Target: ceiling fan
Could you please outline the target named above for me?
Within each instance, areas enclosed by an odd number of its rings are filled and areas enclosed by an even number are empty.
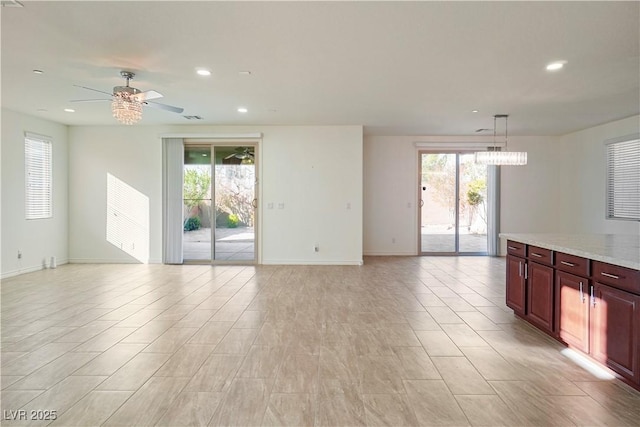
[[[181,114],[185,109],[160,103],[154,100],[164,96],[158,92],[153,90],[143,92],[129,85],[130,81],[134,78],[135,74],[129,71],[121,71],[120,75],[126,79],[126,86],[115,86],[112,93],[79,85],[73,85],[77,87],[110,96],[112,98],[107,98],[76,100],[70,102],[82,102],[111,101],[113,116],[119,121],[126,124],[133,124],[138,122],[142,116],[142,106],[147,106]]]
[[[236,149],[235,147],[235,152],[225,157],[224,159],[227,160],[235,157],[236,158],[241,160],[254,159],[254,153],[251,148],[252,147],[237,147]]]

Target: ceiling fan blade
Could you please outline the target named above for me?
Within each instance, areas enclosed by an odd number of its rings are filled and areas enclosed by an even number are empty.
[[[101,98],[103,99],[88,99],[78,100],[74,100],[68,101],[72,103],[91,102],[96,102],[107,101],[111,101],[111,99]]]
[[[111,96],[114,94],[103,91],[87,87],[78,85],[73,85],[76,87],[82,88],[88,90],[105,94]]]
[[[182,108],[168,105],[159,103],[152,101],[145,101],[144,104],[154,108],[162,109],[168,111],[169,111],[180,114],[185,110]]]
[[[136,98],[141,102],[164,97],[163,96],[162,94],[158,92],[153,90],[149,90],[149,91],[142,92],[132,96]]]

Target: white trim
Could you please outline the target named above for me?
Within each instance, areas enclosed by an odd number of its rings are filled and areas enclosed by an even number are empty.
[[[158,138],[185,138],[183,139],[192,138],[199,138],[228,139],[262,139],[263,134],[259,132],[257,133],[174,133],[160,134]]]
[[[27,138],[36,140],[45,141],[51,142],[53,139],[52,137],[40,134],[27,131],[24,132],[24,137]]]
[[[359,266],[363,265],[363,260],[346,260],[342,261],[336,260],[317,261],[301,260],[268,260],[263,262],[263,265],[334,265],[338,266],[343,265],[355,265]]]
[[[147,262],[143,262],[133,259],[129,260],[123,259],[113,259],[91,258],[86,259],[84,258],[72,258],[67,262],[70,264],[137,264],[141,265],[156,264],[162,264],[161,260],[154,259]]]
[[[491,141],[474,142],[446,142],[436,141],[432,142],[418,141],[414,142],[415,147],[422,150],[428,149],[429,150],[463,150],[482,151],[486,151],[487,147],[498,147],[502,148],[507,146],[505,142],[495,142]]]
[[[418,255],[414,252],[410,251],[398,251],[394,252],[376,251],[368,251],[363,254],[365,256],[408,256],[415,257]]]
[[[0,279],[4,279],[24,274],[31,273],[43,270],[47,270],[50,268],[47,268],[42,265],[27,267],[9,271],[1,274]],[[65,264],[69,264],[69,260],[57,260],[56,264],[59,267]]]

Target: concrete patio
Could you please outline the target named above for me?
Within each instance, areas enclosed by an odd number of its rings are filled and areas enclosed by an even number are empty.
[[[253,261],[255,258],[255,235],[253,227],[240,227],[236,228],[215,228],[215,255],[214,260],[219,261]],[[185,261],[208,261],[212,259],[211,253],[212,249],[211,240],[211,228],[199,228],[201,229],[183,232],[183,257]]]

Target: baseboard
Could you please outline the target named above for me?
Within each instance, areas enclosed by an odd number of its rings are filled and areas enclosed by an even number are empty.
[[[337,266],[352,265],[359,266],[363,265],[363,260],[346,260],[342,261],[324,260],[269,260],[263,260],[262,264],[265,265],[332,265]]]
[[[386,252],[373,251],[369,252],[365,252],[363,256],[416,256],[418,255],[414,252]]]
[[[0,279],[4,279],[24,274],[35,272],[46,269],[43,265],[36,266],[26,267],[6,272],[4,272],[0,275]],[[56,264],[59,266],[62,265],[67,264],[70,262],[67,260],[57,260]]]
[[[70,264],[144,264],[141,262],[136,260],[116,259],[105,259],[87,258],[89,259],[81,258],[70,258],[69,261]]]
[[[69,259],[69,264],[160,264],[162,263],[160,259],[152,259],[145,263],[141,262],[137,260],[115,259],[101,259],[91,258],[87,259],[83,258],[73,258]]]

